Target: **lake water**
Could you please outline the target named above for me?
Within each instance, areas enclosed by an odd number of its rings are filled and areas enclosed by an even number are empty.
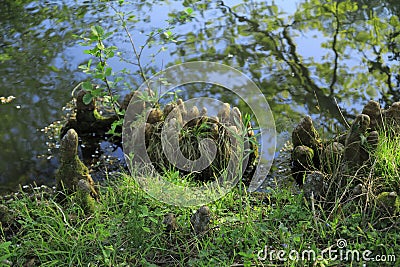
[[[383,105],[398,100],[398,61],[390,58],[398,48],[393,42],[398,38],[390,35],[400,28],[397,24],[400,6],[396,1],[384,1],[367,4],[362,1],[346,1],[358,5],[355,11],[352,6],[335,6],[329,1],[317,1],[322,7],[312,6],[307,14],[303,1],[282,0],[278,1],[139,1],[120,6],[116,0],[109,3],[86,0],[33,1],[29,0],[17,1],[7,0],[0,3],[1,16],[0,21],[0,76],[2,80],[0,96],[15,96],[14,101],[0,105],[0,192],[15,190],[18,185],[32,182],[51,183],[54,179],[54,172],[58,165],[56,147],[48,146],[52,143],[46,135],[47,126],[62,119],[67,112],[63,109],[71,99],[71,92],[78,84],[88,78],[78,67],[91,57],[83,52],[87,48],[78,44],[83,40],[77,36],[86,35],[92,25],[99,25],[115,34],[104,43],[117,46],[124,61],[116,57],[108,62],[115,72],[127,69],[131,74],[123,76],[128,85],[116,89],[123,94],[142,84],[136,65],[128,63],[136,60],[130,42],[116,15],[118,10],[134,19],[127,24],[137,49],[147,43],[149,33],[161,29],[151,46],[143,49],[141,63],[149,76],[171,64],[197,60],[205,60],[227,64],[240,70],[251,78],[263,91],[273,111],[279,135],[278,146],[288,140],[289,132],[305,113],[312,114],[318,127],[326,129],[343,128],[341,116],[335,103],[336,99],[347,121],[371,98],[380,99]],[[174,42],[164,42],[171,25],[170,31],[174,36]],[[193,11],[185,22],[180,17],[188,12],[189,6]],[[382,27],[380,23],[390,25],[382,30],[373,31]],[[330,8],[332,12],[324,12]]]

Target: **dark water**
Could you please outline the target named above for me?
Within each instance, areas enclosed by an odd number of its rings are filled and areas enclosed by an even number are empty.
[[[286,141],[290,131],[304,113],[312,114],[318,127],[328,130],[344,127],[344,120],[351,121],[353,115],[371,98],[381,101],[383,106],[399,100],[399,25],[400,5],[398,1],[307,1],[282,0],[278,1],[198,1],[139,1],[121,6],[115,0],[110,2],[67,0],[53,1],[5,0],[0,2],[0,75],[1,79],[0,96],[15,96],[12,102],[0,105],[0,192],[15,189],[17,185],[31,182],[48,183],[54,179],[54,171],[57,166],[56,149],[48,146],[44,128],[55,122],[61,120],[65,114],[63,108],[71,99],[71,92],[80,82],[89,78],[78,69],[79,64],[84,64],[90,57],[82,52],[87,48],[78,45],[82,40],[77,36],[86,34],[92,25],[100,25],[115,34],[105,43],[117,45],[124,61],[116,57],[109,62],[114,71],[129,70],[131,74],[123,76],[127,84],[115,89],[125,93],[142,83],[137,66],[129,63],[136,60],[130,43],[116,16],[117,10],[136,17],[127,24],[137,49],[145,44],[150,32],[163,29],[141,55],[141,64],[149,76],[171,64],[197,60],[206,60],[228,64],[244,72],[262,89],[274,113],[277,128],[280,134],[278,145]],[[165,41],[164,34],[170,25],[175,41]],[[183,21],[182,16],[187,7],[193,8],[193,13]],[[232,101],[229,97],[221,95],[223,101]]]

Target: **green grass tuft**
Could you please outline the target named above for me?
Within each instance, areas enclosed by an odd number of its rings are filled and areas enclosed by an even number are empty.
[[[285,266],[330,266],[345,265],[350,262],[335,260],[280,261],[275,259],[258,260],[259,251],[283,250],[288,253],[292,250],[301,251],[311,249],[318,255],[323,249],[336,244],[336,239],[343,238],[347,240],[349,249],[367,249],[377,253],[391,254],[398,253],[400,236],[398,229],[393,227],[385,231],[378,231],[370,226],[362,227],[362,209],[347,213],[343,211],[330,217],[317,204],[306,201],[301,194],[296,193],[290,188],[275,189],[269,193],[247,193],[242,183],[219,200],[209,205],[212,215],[210,231],[197,236],[192,233],[190,226],[190,217],[197,208],[182,208],[163,204],[150,197],[141,190],[133,178],[127,175],[122,175],[117,179],[108,181],[101,188],[101,201],[94,212],[89,215],[71,198],[62,205],[57,203],[55,197],[30,196],[26,193],[8,204],[15,213],[16,221],[14,226],[15,232],[11,236],[0,230],[1,238],[5,242],[0,245],[1,255],[16,266],[21,266],[29,262],[36,266],[220,266],[278,264]],[[167,232],[162,222],[167,213],[174,213],[177,219],[178,231]]]
[[[379,183],[383,190],[388,191],[394,191],[400,194],[400,135],[394,135],[387,131],[381,131],[379,138],[379,142],[376,150],[374,154],[375,165],[374,166],[375,176],[380,179],[380,183]]]

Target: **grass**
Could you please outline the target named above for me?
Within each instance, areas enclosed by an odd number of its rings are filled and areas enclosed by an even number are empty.
[[[336,192],[334,201],[328,204],[323,201],[307,198],[293,186],[278,186],[267,193],[246,191],[244,184],[240,183],[222,198],[208,204],[212,214],[210,230],[196,236],[191,229],[190,219],[198,207],[182,207],[168,205],[154,199],[144,192],[133,177],[123,173],[106,180],[100,187],[101,199],[93,213],[88,213],[79,203],[78,195],[71,195],[63,202],[58,201],[57,195],[38,190],[33,194],[25,189],[14,195],[12,201],[1,200],[0,215],[5,209],[9,210],[7,216],[0,217],[0,266],[232,266],[362,266],[392,266],[400,263],[400,233],[398,225],[398,214],[383,218],[379,207],[375,206],[370,194],[376,195],[378,190],[399,192],[400,153],[398,149],[400,139],[382,133],[378,147],[372,158],[369,175],[364,181],[365,185],[373,185],[373,189],[356,198],[347,198],[352,187],[340,188],[331,187]],[[192,180],[183,180],[177,171],[165,170],[165,176],[170,183],[177,185],[194,185]],[[177,219],[178,230],[169,232],[163,223],[165,214],[173,213]],[[387,261],[368,261],[362,258],[363,254],[369,257],[378,257]],[[345,179],[361,180],[354,176]],[[149,186],[157,191],[161,188]],[[331,256],[327,253],[330,248]]]
[[[325,249],[331,246],[336,247],[336,239],[345,238],[348,244],[346,249],[371,250],[374,255],[399,255],[400,235],[397,228],[393,227],[384,231],[379,231],[370,226],[363,227],[361,210],[347,214],[343,211],[328,219],[326,213],[313,203],[306,201],[301,194],[296,194],[289,188],[277,189],[268,194],[258,193],[249,194],[240,185],[221,199],[209,205],[213,215],[210,230],[202,235],[195,236],[190,229],[190,217],[196,208],[182,208],[165,205],[151,198],[141,190],[130,176],[124,175],[113,181],[109,181],[101,187],[102,198],[94,214],[85,214],[84,210],[74,202],[74,195],[63,205],[57,203],[56,198],[20,193],[19,199],[9,203],[9,208],[15,212],[16,220],[11,226],[15,233],[11,235],[3,230],[11,225],[2,227],[0,253],[3,265],[10,261],[16,266],[70,266],[242,266],[278,264],[284,266],[347,266],[351,261],[322,259],[291,261],[279,261],[275,251],[284,250],[287,258],[291,249],[299,252],[312,249],[317,256]],[[162,222],[164,215],[171,212],[176,215],[179,228],[174,232],[166,232]],[[273,255],[263,260],[258,259],[266,250]]]
[[[374,154],[375,158],[375,164],[374,168],[375,172],[375,176],[380,178],[380,184],[385,190],[396,191],[399,195],[400,193],[400,135],[395,135],[389,131],[381,131],[379,140],[377,148]]]

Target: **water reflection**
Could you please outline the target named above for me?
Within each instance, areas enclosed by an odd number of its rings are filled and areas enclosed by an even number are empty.
[[[264,92],[274,113],[278,129],[288,132],[305,112],[313,114],[320,126],[331,129],[337,127],[342,128],[369,98],[380,99],[384,105],[400,99],[399,81],[400,29],[399,22],[400,4],[395,0],[377,1],[364,0],[352,1],[328,1],[324,0],[302,1],[182,1],[171,1],[167,3],[160,1],[139,1],[120,7],[116,1],[109,2],[68,0],[58,1],[0,1],[0,28],[3,33],[0,37],[0,75],[1,79],[0,96],[14,95],[16,99],[8,104],[0,105],[0,115],[2,119],[0,126],[0,191],[34,180],[39,182],[52,180],[57,160],[50,156],[41,129],[64,116],[62,107],[71,99],[71,89],[87,77],[78,71],[77,66],[88,60],[74,35],[81,35],[93,25],[99,24],[115,35],[107,42],[116,44],[120,49],[125,62],[115,58],[109,62],[116,72],[127,67],[132,74],[125,77],[131,88],[136,88],[142,82],[136,65],[128,63],[135,60],[129,40],[115,17],[115,11],[110,6],[136,17],[127,25],[138,48],[145,44],[148,32],[168,26],[167,18],[173,23],[176,42],[163,43],[161,38],[155,39],[151,48],[145,49],[141,58],[148,76],[171,64],[195,60],[207,60],[224,63],[237,68],[249,76]],[[194,9],[191,21],[181,21],[179,16],[186,6]],[[219,92],[223,102],[235,102],[232,96]],[[194,92],[186,92],[187,97],[196,96]],[[165,52],[157,53],[162,47]],[[117,89],[127,91],[128,87]]]
[[[76,66],[81,63],[81,57],[73,53],[68,53],[68,48],[77,45],[72,34],[80,34],[87,24],[95,22],[98,17],[94,14],[88,16],[92,11],[91,7],[86,5],[78,5],[73,1],[55,1],[51,2],[37,1],[1,1],[0,6],[2,13],[0,20],[0,27],[2,32],[0,49],[2,62],[0,70],[1,83],[0,95],[5,96],[12,95],[17,98],[9,104],[0,105],[0,112],[2,120],[0,127],[0,142],[1,150],[0,172],[1,190],[9,189],[20,183],[24,184],[30,180],[34,180],[39,183],[49,180],[53,175],[54,169],[57,163],[54,159],[48,160],[46,156],[48,147],[46,146],[44,136],[40,130],[54,121],[59,120],[62,116],[62,107],[70,96],[70,90],[82,77],[76,73]],[[104,10],[105,4],[97,6],[99,11]],[[42,159],[37,159],[40,154],[46,154]]]

